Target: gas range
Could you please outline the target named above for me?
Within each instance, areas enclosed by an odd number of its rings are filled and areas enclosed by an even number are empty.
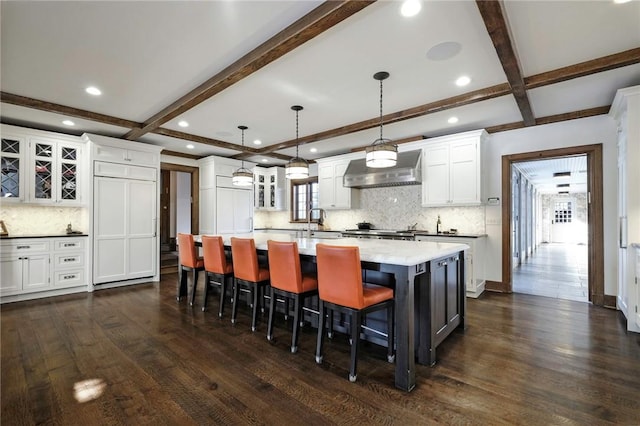
[[[410,231],[388,230],[383,230],[373,229],[369,230],[355,229],[348,229],[340,233],[345,237],[365,238],[374,239],[381,239],[404,240],[414,240],[414,234]]]

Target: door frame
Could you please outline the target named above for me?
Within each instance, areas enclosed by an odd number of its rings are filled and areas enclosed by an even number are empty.
[[[490,289],[507,293],[512,293],[512,283],[511,258],[512,252],[510,223],[511,225],[511,164],[518,162],[568,156],[587,155],[587,195],[590,199],[587,205],[588,253],[588,278],[589,300],[593,304],[599,306],[605,306],[604,282],[604,245],[603,222],[603,185],[602,144],[594,144],[507,155],[502,156],[502,283],[491,283]]]
[[[197,167],[161,162],[160,170],[175,171],[189,173],[191,174],[191,234],[199,234],[199,168]]]

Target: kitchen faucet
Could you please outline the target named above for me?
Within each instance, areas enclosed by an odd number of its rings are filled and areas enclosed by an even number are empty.
[[[320,208],[310,208],[308,212],[308,222],[307,237],[310,238],[311,236],[311,215],[313,211],[319,211],[320,215],[319,219],[318,220],[318,225],[322,225],[323,221],[326,217],[326,213],[324,209]]]

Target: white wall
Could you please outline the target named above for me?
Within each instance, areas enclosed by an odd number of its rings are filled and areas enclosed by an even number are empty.
[[[616,125],[611,117],[602,115],[594,117],[586,118],[492,134],[483,159],[483,169],[487,174],[487,186],[486,197],[501,197],[501,162],[504,155],[583,145],[603,144],[603,214],[605,295],[617,295],[617,242],[616,238],[617,226],[616,216],[617,168]],[[502,227],[501,222],[501,206],[488,206],[486,208],[487,253],[486,278],[492,281],[502,281],[501,246]]]

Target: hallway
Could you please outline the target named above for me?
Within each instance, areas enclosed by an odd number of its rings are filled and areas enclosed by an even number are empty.
[[[583,244],[544,243],[539,245],[534,254],[513,271],[513,292],[584,302],[588,302],[588,246]]]

